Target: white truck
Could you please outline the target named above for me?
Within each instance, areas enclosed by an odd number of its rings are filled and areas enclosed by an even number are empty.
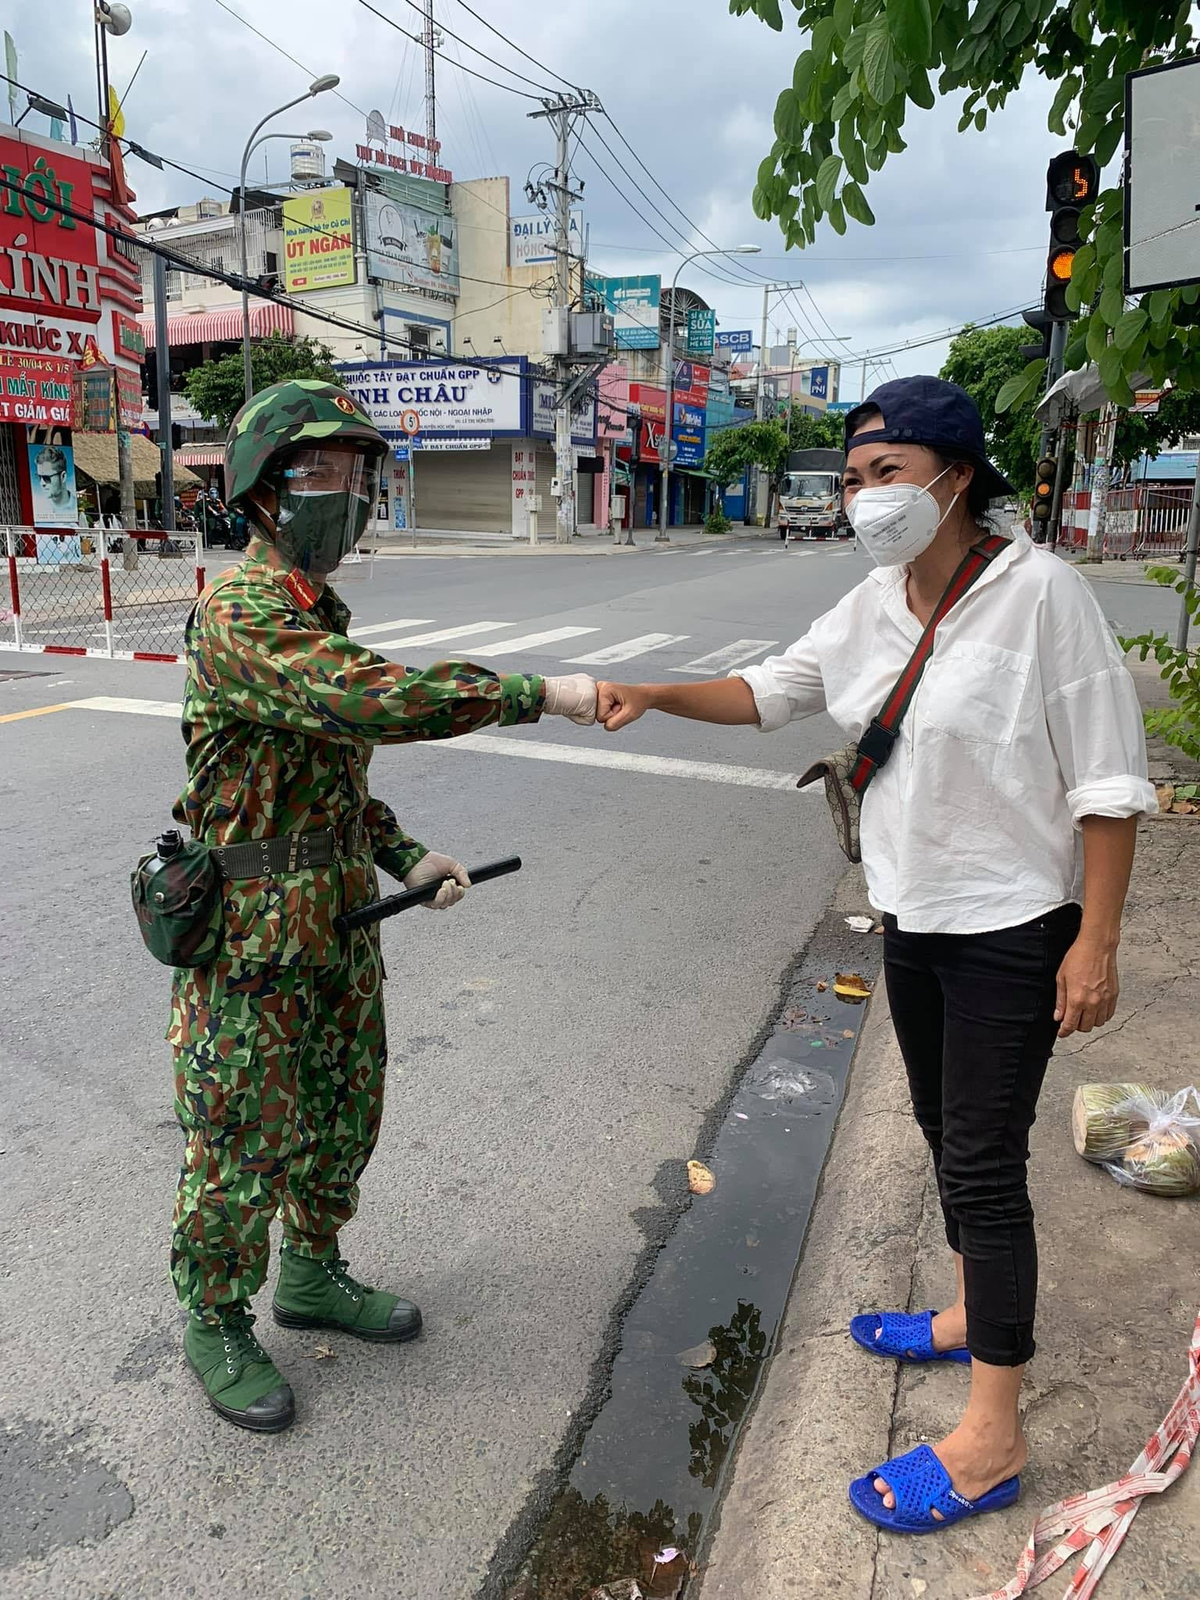
[[[841,476],[844,458],[840,450],[819,448],[794,451],[787,457],[787,468],[779,484],[776,523],[781,539],[849,537],[849,525],[842,508],[841,491]]]

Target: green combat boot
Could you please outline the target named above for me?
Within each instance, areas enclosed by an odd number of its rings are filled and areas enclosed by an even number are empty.
[[[393,1294],[364,1286],[349,1275],[346,1261],[337,1257],[321,1260],[301,1256],[285,1246],[280,1251],[281,1267],[273,1305],[274,1320],[287,1328],[343,1331],[365,1340],[380,1342],[402,1342],[417,1337],[423,1321],[418,1306]]]
[[[211,1407],[227,1420],[242,1428],[265,1433],[280,1432],[292,1425],[296,1414],[292,1391],[252,1333],[254,1318],[243,1306],[227,1311],[219,1325],[204,1324],[189,1316],[184,1346],[188,1362],[201,1380]]]

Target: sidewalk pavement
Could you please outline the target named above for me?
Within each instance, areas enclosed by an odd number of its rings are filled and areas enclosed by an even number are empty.
[[[462,530],[417,528],[415,546],[412,532],[395,531],[376,537],[374,550],[381,554],[447,554],[456,548],[475,553],[486,550],[490,554],[517,556],[629,554],[633,551],[665,554],[696,546],[727,547],[743,540],[778,539],[774,530],[734,524],[727,535],[708,534],[702,525],[671,527],[668,542],[658,542],[656,528],[635,528],[633,546],[626,544],[627,531],[622,532],[619,544],[609,532],[593,529],[584,530],[566,546],[557,544],[552,523],[541,529],[537,546],[505,533],[474,532]]]
[[[1195,887],[1200,878],[1200,818],[1164,817],[1142,823],[1121,951],[1122,1000],[1116,1021],[1101,1033],[1073,1038],[1055,1050],[1032,1136],[1031,1192],[1039,1220],[1040,1282],[1037,1355],[1027,1370],[1022,1404],[1031,1457],[1019,1505],[922,1538],[880,1533],[851,1511],[845,1489],[850,1478],[954,1427],[967,1394],[968,1368],[899,1366],[857,1349],[845,1331],[852,1314],[878,1308],[918,1310],[948,1302],[954,1283],[926,1148],[915,1123],[882,989],[876,993],[856,1058],[773,1360],[744,1433],[701,1589],[701,1600],[966,1600],[1008,1583],[1038,1511],[1064,1496],[1103,1485],[1125,1473],[1165,1414],[1187,1374],[1187,1350],[1200,1299],[1200,1197],[1170,1201],[1122,1187],[1074,1154],[1069,1124],[1073,1092],[1081,1082],[1139,1080],[1174,1089],[1200,1080],[1195,1042],[1200,1004]],[[1200,1462],[1160,1497],[1148,1497],[1099,1585],[1098,1600],[1182,1600],[1200,1592]],[[1190,765],[1153,741],[1151,769],[1190,777]],[[1070,1563],[1034,1593],[1060,1600],[1077,1563]],[[1158,696],[1157,675],[1142,669],[1134,673],[1145,704]]]

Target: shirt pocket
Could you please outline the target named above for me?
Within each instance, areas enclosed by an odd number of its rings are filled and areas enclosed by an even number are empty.
[[[936,651],[927,669],[919,698],[919,717],[925,725],[966,744],[1001,746],[1011,744],[1018,726],[1033,664],[1030,656],[996,646],[964,641],[951,643]]]

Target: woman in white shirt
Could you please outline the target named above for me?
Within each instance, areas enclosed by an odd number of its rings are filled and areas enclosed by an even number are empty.
[[[1032,1354],[1038,1259],[1026,1180],[1027,1138],[1054,1039],[1101,1026],[1113,1016],[1118,993],[1116,953],[1139,816],[1155,811],[1137,694],[1088,583],[1018,531],[937,626],[934,648],[893,747],[862,798],[861,849],[871,902],[884,916],[886,986],[917,1118],[931,1149],[958,1282],[957,1301],[939,1314],[870,1313],[853,1319],[851,1336],[874,1354],[901,1360],[971,1362],[971,1394],[959,1426],[938,1444],[921,1446],[852,1482],[851,1501],[866,1518],[897,1531],[923,1532],[1015,1501],[1026,1454],[1017,1405],[1024,1365]],[[979,413],[965,391],[933,377],[887,383],[847,416],[846,509],[876,569],[783,654],[719,680],[677,685],[600,685],[599,717],[612,732],[652,709],[696,720],[774,730],[823,708],[857,741],[885,701],[965,555],[985,533],[988,501],[1014,491],[988,461]]]

